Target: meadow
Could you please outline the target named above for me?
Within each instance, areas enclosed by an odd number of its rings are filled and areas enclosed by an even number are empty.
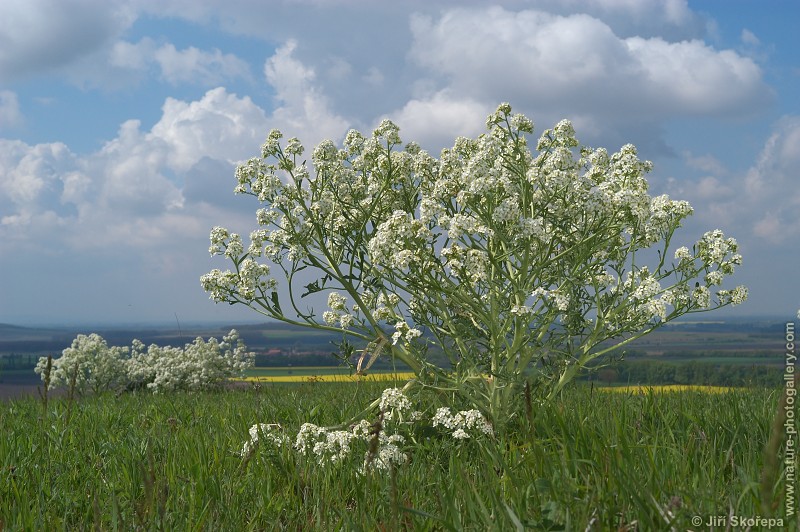
[[[405,445],[409,461],[388,471],[362,472],[363,454],[325,467],[291,449],[261,444],[245,459],[239,453],[254,423],[279,423],[291,438],[304,422],[333,426],[357,414],[393,382],[330,383],[301,381],[297,384],[256,383],[233,389],[199,393],[95,395],[76,399],[31,397],[0,403],[0,422],[5,436],[0,441],[0,530],[131,530],[404,530],[668,530],[709,529],[692,521],[699,516],[781,516],[785,487],[774,443],[765,454],[780,396],[778,389],[682,390],[661,394],[657,389],[608,391],[585,385],[571,387],[550,404],[529,403],[504,437],[459,441],[420,422]],[[431,408],[448,398],[429,396],[420,399]]]

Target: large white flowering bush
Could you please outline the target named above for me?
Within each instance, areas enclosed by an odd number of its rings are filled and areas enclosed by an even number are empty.
[[[69,348],[63,349],[61,357],[52,360],[49,378],[49,387],[71,386],[79,392],[91,391],[95,393],[106,389],[118,387],[126,382],[126,360],[128,349],[121,347],[110,347],[102,337],[96,334],[78,335]],[[48,362],[47,357],[41,357],[34,370],[45,379],[45,372]]]
[[[146,388],[156,392],[205,389],[217,386],[229,378],[242,375],[254,363],[254,353],[248,352],[236,329],[232,331],[219,342],[211,337],[207,342],[198,337],[193,343],[186,344],[184,348],[164,347],[153,344],[148,347],[138,340],[134,340],[130,349],[126,347],[109,347],[104,339],[96,334],[78,336],[70,348],[64,350],[61,357],[53,360],[49,383],[50,388],[74,385],[76,390],[98,392],[109,389],[128,388]],[[39,360],[35,370],[44,381],[48,358],[44,357]]]
[[[247,350],[237,331],[233,330],[219,342],[211,337],[207,342],[198,336],[193,343],[187,343],[184,348],[164,347],[153,344],[146,348],[142,342],[134,341],[131,356],[128,362],[128,372],[131,383],[143,385],[156,392],[179,390],[199,390],[217,386],[232,377],[243,375],[244,371],[253,365],[255,355]]]
[[[313,170],[306,165],[301,143],[293,137],[282,146],[280,132],[271,130],[260,154],[237,167],[235,192],[254,195],[262,205],[256,213],[258,225],[245,245],[241,236],[222,227],[212,229],[210,253],[230,259],[232,269],[211,271],[200,280],[213,301],[244,304],[273,319],[333,331],[369,343],[364,355],[386,354],[408,365],[417,375],[416,384],[454,391],[501,425],[518,407],[524,381],[532,382],[538,391],[551,397],[594,360],[680,316],[744,302],[747,288],[723,289],[724,280],[741,261],[735,240],[711,230],[692,246],[672,249],[674,232],[693,211],[688,202],[650,196],[645,176],[652,164],[638,158],[635,146],[625,144],[618,153],[580,147],[570,122],[564,120],[541,135],[532,154],[527,141],[534,124],[504,103],[487,120],[488,132],[475,139],[460,138],[437,159],[412,142],[403,148],[396,125],[385,119],[370,137],[350,130],[341,148],[326,140],[312,151]],[[320,312],[301,304],[303,296],[328,291],[328,307]],[[443,351],[452,363],[449,369],[432,364],[426,356],[431,346]],[[286,283],[280,292],[278,277]]]

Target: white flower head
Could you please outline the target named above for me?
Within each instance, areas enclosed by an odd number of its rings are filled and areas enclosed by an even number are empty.
[[[513,315],[518,316],[522,318],[526,318],[530,316],[533,312],[531,307],[523,305],[514,305],[509,312]]]
[[[332,310],[339,311],[344,311],[346,308],[346,298],[337,292],[331,292],[328,297],[328,305]]]
[[[470,437],[468,433],[463,429],[459,428],[452,433],[452,436],[456,439],[469,439]]]
[[[731,303],[734,305],[738,305],[743,303],[747,300],[748,294],[748,290],[746,286],[740,285],[735,288],[731,293]],[[797,312],[800,314],[800,311]]]
[[[396,332],[392,336],[392,344],[396,345],[399,340],[403,339],[407,342],[411,342],[412,340],[421,336],[422,332],[415,328],[411,328],[406,321],[398,321],[395,325]]]
[[[412,409],[412,405],[409,399],[404,395],[400,389],[396,388],[388,388],[383,391],[379,403],[379,408],[384,414],[384,420],[390,420],[398,418],[402,419],[404,413]]]
[[[470,431],[475,431],[474,434],[493,435],[493,430],[490,423],[486,419],[478,410],[473,409],[452,414],[448,407],[440,407],[436,412],[432,419],[432,424],[434,427],[441,426],[451,431],[454,438],[463,440],[471,437]]]
[[[343,329],[347,329],[352,326],[353,322],[354,322],[354,318],[352,315],[348,314],[343,314],[339,316],[339,320],[340,326]]]
[[[723,275],[719,270],[709,272],[706,276],[705,279],[706,284],[710,286],[717,286],[721,284],[723,279]]]
[[[326,324],[330,326],[334,326],[338,322],[339,318],[338,314],[332,311],[323,311],[323,320]]]
[[[551,292],[552,295],[557,308],[559,311],[564,312],[568,310],[570,302],[570,298],[569,295],[557,292]]]
[[[692,297],[699,308],[710,308],[710,292],[707,286],[697,286],[692,292]]]
[[[240,455],[245,456],[251,452],[260,441],[266,441],[274,446],[279,448],[289,443],[288,437],[281,432],[282,428],[280,424],[273,423],[269,424],[265,423],[259,423],[250,427],[249,432],[250,439],[243,444]]]

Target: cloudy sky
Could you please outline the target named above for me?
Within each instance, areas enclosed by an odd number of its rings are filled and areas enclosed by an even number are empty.
[[[211,320],[230,322],[259,317],[250,311],[211,303],[199,285],[200,275],[226,262],[208,255],[208,232],[215,225],[225,225],[247,234],[255,225],[253,198],[233,195],[235,162],[256,155],[269,129],[277,127],[310,147],[326,137],[340,142],[349,128],[369,131],[387,116],[401,126],[401,135],[435,153],[459,135],[480,135],[487,114],[504,100],[535,121],[537,133],[566,117],[572,120],[581,143],[614,151],[630,141],[654,164],[650,191],[690,201],[696,212],[676,240],[690,246],[704,231],[719,228],[738,239],[745,262],[733,279],[750,287],[750,301],[726,317],[739,314],[793,316],[800,303],[797,248],[800,241],[800,39],[797,32],[800,4],[793,0],[755,1],[617,0],[512,0],[501,2],[310,0],[1,0],[0,5],[0,322],[19,324],[169,322]]]

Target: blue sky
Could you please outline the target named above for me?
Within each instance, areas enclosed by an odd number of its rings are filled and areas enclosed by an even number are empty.
[[[696,212],[676,239],[690,246],[704,231],[719,228],[738,239],[745,260],[733,280],[750,288],[750,301],[721,315],[793,316],[800,305],[797,246],[800,241],[800,72],[799,3],[795,1],[513,0],[502,2],[295,0],[265,2],[252,0],[124,0],[2,0],[0,14],[0,322],[17,324],[174,322],[210,320],[231,322],[259,318],[250,310],[213,304],[199,286],[199,276],[225,263],[208,255],[208,232],[216,224],[247,233],[254,228],[255,203],[233,194],[235,163],[256,154],[269,129],[277,127],[310,147],[326,137],[340,141],[348,129],[370,130],[387,116],[399,124],[404,140],[414,140],[433,153],[451,144],[455,136],[481,134],[486,115],[504,100],[534,120],[538,133],[565,117],[572,120],[581,143],[614,151],[630,141],[654,164],[650,191],[690,201]]]

